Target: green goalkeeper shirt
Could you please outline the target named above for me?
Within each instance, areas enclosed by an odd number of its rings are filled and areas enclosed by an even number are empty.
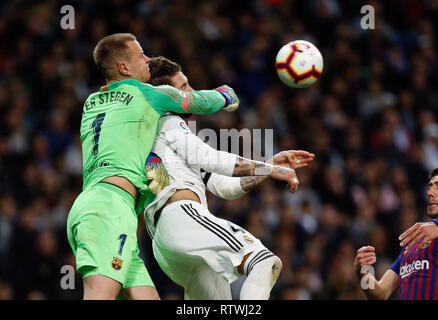
[[[147,182],[144,166],[153,144],[157,133],[158,120],[165,112],[185,113],[208,114],[216,112],[224,106],[224,98],[219,92],[212,90],[205,90],[189,92],[184,92],[170,86],[154,86],[131,79],[119,81],[113,81],[88,97],[84,105],[80,130],[82,147],[83,163],[83,189],[94,185],[106,177],[119,176],[127,179],[142,192],[148,191]]]

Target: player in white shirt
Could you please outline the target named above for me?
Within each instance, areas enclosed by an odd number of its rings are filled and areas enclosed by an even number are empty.
[[[185,299],[231,299],[230,284],[244,274],[248,276],[241,289],[240,299],[269,299],[270,292],[278,277],[282,266],[280,259],[264,246],[259,240],[242,228],[228,221],[216,217],[209,212],[205,193],[207,189],[217,196],[227,200],[237,199],[269,176],[288,182],[291,194],[297,191],[299,182],[293,169],[305,167],[315,156],[305,151],[284,151],[274,156],[272,160],[275,165],[246,159],[233,154],[213,149],[191,132],[183,118],[177,115],[167,115],[160,119],[158,132],[152,152],[148,160],[150,165],[162,161],[168,173],[169,185],[160,191],[159,179],[155,179],[157,198],[146,207],[144,212],[148,231],[152,239],[153,254],[162,269],[174,282],[185,288]],[[193,91],[178,65],[162,57],[157,57],[150,60],[151,80],[152,85],[169,84],[183,91]]]

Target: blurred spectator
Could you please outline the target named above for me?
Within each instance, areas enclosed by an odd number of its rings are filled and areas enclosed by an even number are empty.
[[[424,161],[424,165],[429,172],[438,166],[438,124],[434,123],[430,123],[423,128],[423,137],[424,135],[423,143]]]
[[[0,281],[0,300],[10,300],[14,299],[14,296],[12,287],[9,283]]]
[[[32,262],[33,270],[32,279],[29,285],[34,291],[28,292],[28,297],[32,296],[36,299],[55,299],[56,297],[55,293],[60,285],[60,277],[61,263],[57,254],[58,250],[57,238],[54,232],[50,231],[44,231],[39,233],[36,240],[35,249],[35,257]]]

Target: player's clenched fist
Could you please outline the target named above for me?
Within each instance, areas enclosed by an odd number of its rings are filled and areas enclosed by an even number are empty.
[[[375,263],[376,263],[376,259],[375,248],[371,246],[364,246],[357,250],[357,251],[354,263],[354,269],[358,272],[363,266],[367,265],[371,265]]]
[[[239,104],[239,100],[236,94],[232,88],[227,85],[223,85],[213,90],[220,92],[224,97],[226,102],[225,103],[223,110],[230,112],[234,111],[238,108]]]

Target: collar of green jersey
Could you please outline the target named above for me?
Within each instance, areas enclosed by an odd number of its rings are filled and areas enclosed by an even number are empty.
[[[107,84],[103,86],[99,89],[100,92],[104,92],[113,89],[121,84],[127,84],[138,85],[136,84],[140,81],[133,79],[124,79],[122,80],[115,80],[107,81]]]

